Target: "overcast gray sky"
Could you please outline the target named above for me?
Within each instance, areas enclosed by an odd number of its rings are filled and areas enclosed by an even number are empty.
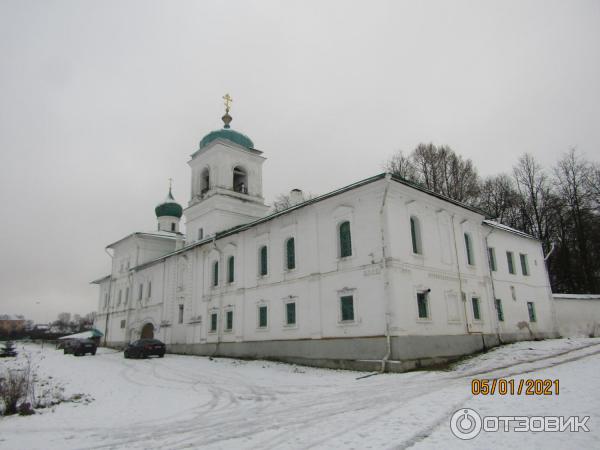
[[[174,195],[184,206],[189,198],[189,157],[204,134],[221,126],[222,95],[228,91],[234,99],[232,127],[249,135],[267,158],[263,175],[266,200],[295,187],[319,194],[381,172],[382,162],[398,149],[409,151],[422,141],[446,144],[473,161],[483,176],[510,170],[519,154],[529,151],[548,166],[573,145],[594,161],[600,158],[600,1],[313,1],[291,2],[251,1],[0,1],[0,232],[0,313],[23,314],[38,321],[52,320],[60,310],[83,314],[96,309],[97,289],[88,282],[110,271],[105,246],[129,233],[155,229],[154,205],[165,197],[169,176],[174,178]]]

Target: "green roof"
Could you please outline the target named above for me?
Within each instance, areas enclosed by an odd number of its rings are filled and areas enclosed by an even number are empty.
[[[251,139],[247,136],[243,134],[228,128],[224,128],[222,129],[213,131],[207,134],[200,142],[199,148],[201,149],[207,146],[212,142],[218,139],[224,139],[249,149],[253,149],[254,145]]]
[[[183,211],[182,207],[175,201],[169,188],[169,192],[164,202],[158,205],[155,209],[155,213],[157,217],[170,216],[174,217],[181,218]]]

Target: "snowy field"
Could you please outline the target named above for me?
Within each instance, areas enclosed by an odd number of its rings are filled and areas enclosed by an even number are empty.
[[[0,417],[0,449],[65,449],[110,448],[144,449],[213,448],[217,449],[336,448],[376,449],[381,448],[449,449],[494,448],[600,448],[600,339],[564,339],[539,342],[524,342],[496,349],[458,364],[449,370],[378,375],[359,379],[365,373],[308,368],[269,362],[168,355],[163,359],[125,360],[121,353],[100,348],[96,356],[75,357],[56,350],[51,346],[19,345],[20,355],[17,361],[0,361],[4,367],[22,364],[26,353],[30,354],[41,379],[58,389],[63,386],[65,397],[82,397],[83,401],[65,402],[28,417]],[[520,433],[516,432],[481,432],[474,440],[462,441],[451,434],[449,425],[452,414],[460,408],[471,408],[481,415],[530,416],[566,415],[591,416],[587,424],[589,432]],[[561,380],[559,396],[472,396],[471,379],[509,377],[515,380],[534,378]]]

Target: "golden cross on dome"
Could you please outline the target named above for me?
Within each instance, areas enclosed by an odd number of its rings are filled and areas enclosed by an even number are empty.
[[[231,104],[233,100],[229,94],[227,93],[222,97],[225,103],[226,111],[228,113],[230,109],[231,105]]]

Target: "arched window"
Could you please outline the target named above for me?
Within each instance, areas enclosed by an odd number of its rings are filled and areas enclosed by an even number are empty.
[[[218,286],[219,284],[219,265],[218,261],[214,261],[212,270],[213,282],[213,286]]]
[[[262,276],[266,276],[268,273],[268,257],[267,248],[266,246],[262,246],[259,251],[259,274]]]
[[[200,192],[202,195],[206,193],[210,188],[210,174],[208,166],[207,168],[203,169],[202,173],[201,174],[201,190]]]
[[[470,266],[475,264],[473,250],[471,236],[469,233],[464,233],[465,246],[467,258],[467,262]]]
[[[412,250],[414,254],[422,254],[421,236],[420,223],[417,217],[411,216],[410,219],[411,236],[412,246]]]
[[[248,192],[247,172],[240,166],[236,166],[233,170],[233,187],[234,191],[245,194],[249,193]]]
[[[228,283],[233,283],[235,279],[235,272],[234,274],[235,266],[235,261],[234,256],[229,256],[228,259],[228,272],[227,277]]]
[[[293,237],[290,238],[286,240],[286,269],[291,270],[295,269],[295,241]]]
[[[350,225],[350,221],[343,221],[339,226],[339,240],[340,256],[341,258],[351,256],[352,254],[351,232]]]

